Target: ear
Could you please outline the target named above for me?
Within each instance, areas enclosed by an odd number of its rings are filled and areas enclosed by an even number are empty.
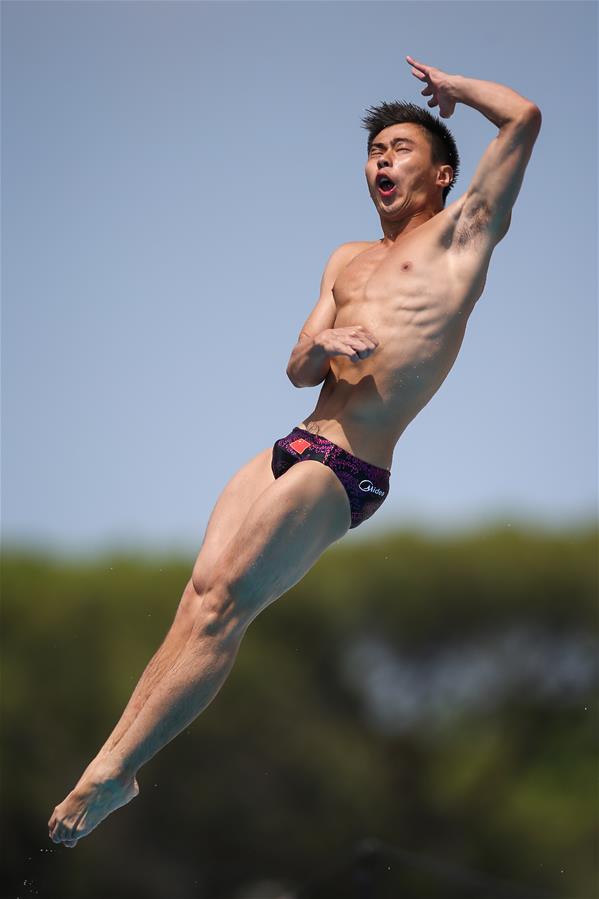
[[[453,177],[453,170],[451,166],[446,163],[438,168],[436,179],[436,187],[444,190],[446,188],[451,184]]]

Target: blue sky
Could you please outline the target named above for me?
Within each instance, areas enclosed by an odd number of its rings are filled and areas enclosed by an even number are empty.
[[[197,552],[212,508],[226,482],[247,460],[285,434],[315,407],[319,388],[295,389],[284,372],[301,324],[317,300],[322,269],[332,250],[342,242],[383,236],[365,182],[366,132],[359,121],[368,105],[401,98],[426,106],[405,54],[447,71],[507,84],[541,106],[543,123],[508,232],[494,254],[485,291],[471,317],[459,359],[439,391],[404,433],[395,451],[390,495],[375,517],[343,539],[370,540],[386,528],[411,526],[444,531],[496,521],[508,527],[523,521],[558,528],[597,516],[597,3],[577,2],[276,2],[4,2],[2,6],[2,540],[72,553],[117,547]],[[460,104],[447,123],[457,142],[463,164],[450,201],[463,194],[496,128],[478,111]]]

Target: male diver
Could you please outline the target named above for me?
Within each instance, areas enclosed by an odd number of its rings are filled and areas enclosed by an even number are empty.
[[[422,82],[429,107],[439,106],[441,120],[451,117],[458,102],[477,109],[499,129],[481,158],[465,195],[446,206],[444,202],[458,175],[459,157],[453,137],[442,121],[426,110],[408,102],[388,102],[369,109],[362,123],[368,130],[366,181],[381,222],[382,239],[342,243],[329,257],[322,277],[320,297],[304,324],[289,359],[287,375],[295,387],[323,385],[313,412],[288,434],[252,458],[228,482],[213,509],[198,556],[166,638],[146,668],[112,734],[71,791],[54,810],[48,823],[51,841],[73,847],[112,812],[138,795],[137,771],[200,714],[214,698],[231,671],[245,630],[261,611],[300,581],[327,548],[373,515],[387,497],[394,448],[404,430],[438,390],[456,360],[470,314],[481,295],[493,249],[508,231],[512,210],[542,122],[538,106],[505,85],[443,72],[406,56],[412,74]]]

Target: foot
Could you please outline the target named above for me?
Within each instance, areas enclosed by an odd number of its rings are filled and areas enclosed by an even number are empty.
[[[86,770],[75,787],[60,804],[56,806],[48,823],[50,839],[55,843],[62,843],[70,849],[77,845],[78,840],[86,836],[114,811],[129,802],[139,794],[139,786],[134,776],[125,777],[121,774],[116,773],[104,764],[99,764],[95,767],[93,763]]]

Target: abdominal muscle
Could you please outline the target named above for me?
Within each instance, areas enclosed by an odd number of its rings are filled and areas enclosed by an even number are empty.
[[[466,323],[465,317],[457,317],[451,325],[446,321],[443,335],[424,334],[422,328],[405,321],[401,327],[386,328],[382,321],[372,322],[372,331],[380,342],[371,357],[355,363],[345,356],[333,357],[314,410],[298,426],[328,439],[362,460],[382,468],[391,469],[394,449],[400,437],[410,423],[435,394],[451,370],[463,340]],[[337,316],[335,327],[344,327],[346,314]],[[352,321],[364,321],[364,317],[357,319],[351,314]]]
[[[409,422],[404,420],[401,425],[397,422],[389,422],[389,411],[376,390],[371,390],[359,383],[354,385],[336,377],[331,368],[314,411],[301,422],[299,427],[330,440],[362,460],[382,468],[391,469],[394,448],[401,434]]]
[[[454,364],[463,340],[467,321],[485,281],[479,278],[478,268],[457,280],[439,237],[443,213],[413,231],[389,250],[375,246],[356,255],[337,277],[333,290],[337,310],[333,329],[360,324],[377,338],[378,345],[368,357],[355,363],[346,355],[333,356],[314,411],[298,426],[330,440],[360,459],[390,470],[395,446],[408,425],[436,393]]]

